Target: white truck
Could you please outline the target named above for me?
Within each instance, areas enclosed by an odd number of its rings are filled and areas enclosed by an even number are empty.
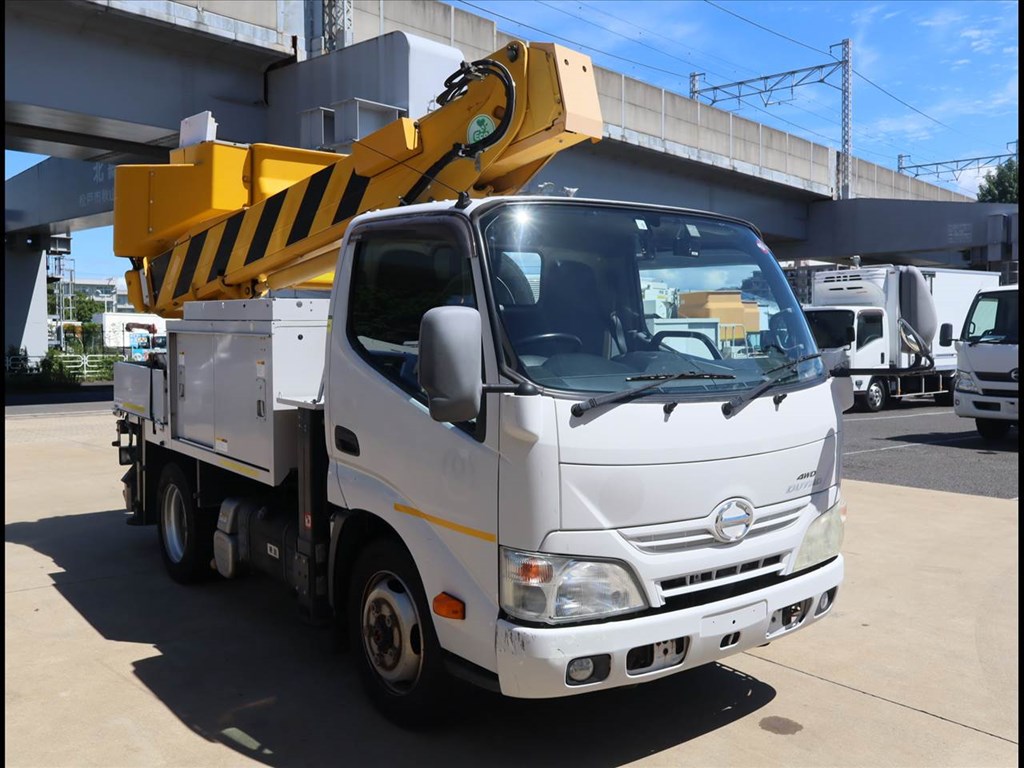
[[[415,724],[447,715],[448,671],[516,698],[559,697],[652,681],[786,637],[829,615],[844,577],[841,547],[846,511],[840,488],[842,412],[854,404],[850,378],[831,376],[776,258],[750,224],[713,214],[637,204],[511,195],[557,150],[602,134],[590,59],[557,46],[512,44],[450,77],[439,109],[416,121],[402,119],[357,142],[350,157],[277,147],[204,144],[173,151],[171,164],[117,169],[114,248],[133,262],[126,278],[134,305],[168,314],[168,352],[162,361],[114,366],[118,444],[129,524],[157,526],[166,570],[178,582],[268,572],[292,589],[304,618],[342,628],[370,699],[392,719]],[[662,282],[677,294],[739,285],[754,279],[773,321],[751,356],[728,357],[696,327],[659,329],[646,312],[641,285]],[[307,284],[325,291],[274,298],[275,289]],[[268,180],[257,173],[266,157],[273,159]]]
[[[996,441],[1005,437],[1010,428],[1018,426],[1019,390],[1019,294],[1017,284],[983,290],[976,295],[955,344],[958,368],[954,396],[954,409],[957,416],[975,419],[978,431],[985,440]],[[942,324],[940,331],[940,346],[948,348],[953,344],[954,325]]]
[[[830,378],[781,270],[753,227],[718,216],[635,205],[548,198],[505,198],[468,204],[436,203],[366,214],[352,222],[342,246],[331,299],[262,299],[187,303],[182,320],[168,321],[168,363],[162,368],[123,363],[115,366],[115,403],[120,414],[126,503],[133,523],[157,523],[169,574],[183,582],[218,573],[230,579],[252,569],[275,575],[293,588],[306,615],[343,623],[373,701],[394,719],[412,722],[438,712],[445,669],[515,697],[553,697],[646,682],[765,644],[812,625],[830,612],[843,577],[842,541],[845,515],[839,473],[843,410],[853,404],[848,378]],[[663,342],[673,331],[653,333],[644,320],[639,274],[654,272],[685,286],[757,272],[769,281],[791,345],[748,359],[724,359],[712,343],[684,354]],[[536,299],[511,254],[537,253],[544,264]],[[700,257],[681,254],[673,243],[680,228],[700,234]],[[631,242],[642,231],[658,245],[639,261]]]
[[[146,329],[152,334],[162,335],[166,333],[165,318],[153,313],[115,312],[104,312],[93,315],[91,322],[102,325],[103,343],[106,348],[119,349],[123,352],[130,352],[133,347],[131,334],[138,329]]]
[[[957,370],[956,354],[935,349],[933,367],[916,374],[893,374],[894,370],[907,368],[914,355],[903,342],[900,327],[908,308],[907,285],[921,278],[928,284],[937,323],[961,327],[977,291],[999,285],[998,273],[944,269],[919,269],[907,266],[878,265],[849,269],[819,271],[813,275],[811,303],[803,308],[819,348],[831,350],[845,348],[850,367],[861,371],[853,377],[855,397],[868,411],[880,411],[894,398],[932,394],[938,404],[952,405],[953,381]]]

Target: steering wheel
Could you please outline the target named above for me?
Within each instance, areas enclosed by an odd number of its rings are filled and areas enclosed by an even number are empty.
[[[791,332],[786,321],[785,315],[792,312],[792,308],[788,308],[770,317],[768,324],[780,350],[786,353],[796,350],[799,345]]]
[[[531,335],[520,339],[516,342],[516,346],[520,348],[538,344],[571,345],[570,352],[581,352],[583,349],[583,342],[579,337],[572,334],[555,332]]]

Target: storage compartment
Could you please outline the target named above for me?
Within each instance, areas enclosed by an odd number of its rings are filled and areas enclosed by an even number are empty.
[[[320,389],[325,354],[328,299],[262,299],[233,301],[186,303],[184,320],[168,321],[169,393],[173,439],[212,451],[222,459],[213,461],[227,469],[245,474],[248,466],[268,472],[277,485],[297,463],[297,409],[276,401],[281,396],[312,400]]]

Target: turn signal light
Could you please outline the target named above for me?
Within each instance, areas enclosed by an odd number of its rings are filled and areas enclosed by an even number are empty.
[[[435,614],[445,618],[456,620],[465,620],[465,604],[460,600],[452,596],[444,591],[433,598],[432,605],[432,609]]]

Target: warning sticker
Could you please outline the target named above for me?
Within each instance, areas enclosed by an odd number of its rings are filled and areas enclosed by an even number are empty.
[[[215,451],[223,453],[228,453],[229,451],[228,441],[224,438],[216,437],[215,440]]]

